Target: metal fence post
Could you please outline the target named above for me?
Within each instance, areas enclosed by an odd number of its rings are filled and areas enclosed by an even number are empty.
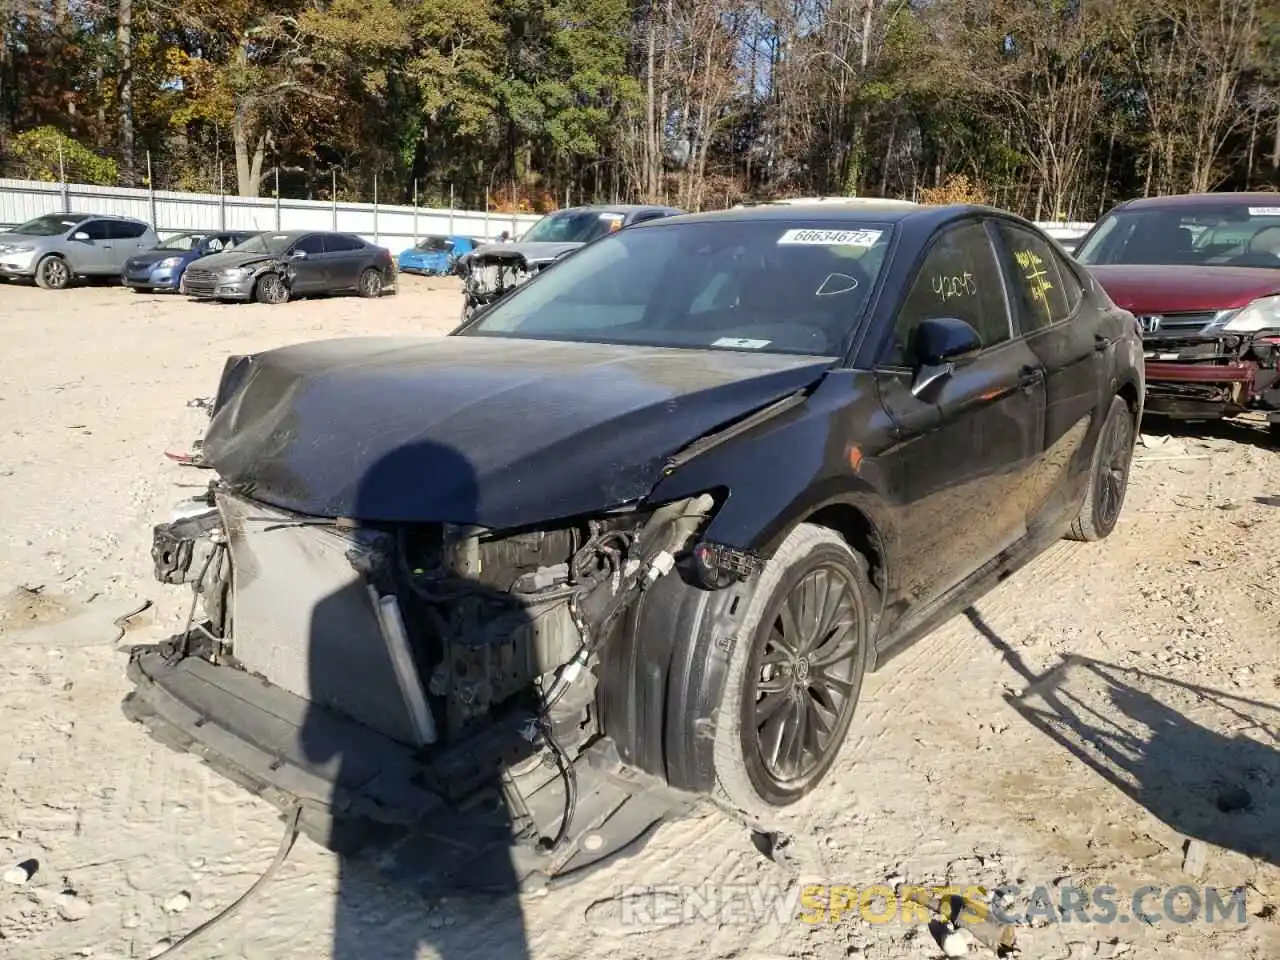
[[[378,226],[378,178],[375,171],[373,178],[373,222],[374,244],[380,243],[380,236]]]
[[[219,231],[226,231],[226,209],[225,186],[223,168],[223,160],[219,158],[218,174],[219,184]]]
[[[147,150],[147,178],[149,197],[149,216],[152,229],[158,232],[156,200],[152,171],[151,151]]]
[[[338,211],[336,185],[336,168],[331,168],[331,187],[332,209],[332,230],[336,232],[338,229]]]
[[[274,191],[275,197],[275,209],[276,231],[280,231],[282,228],[279,186],[279,168],[277,164],[274,173],[274,177],[275,187]]]
[[[449,212],[448,222],[450,236],[456,232],[454,219],[455,211],[455,203],[454,186],[451,182],[450,187]]]
[[[419,240],[418,231],[418,207],[419,203],[418,190],[418,183],[415,177],[414,184],[413,207],[413,242],[415,246]]]
[[[60,189],[63,207],[63,213],[70,213],[70,206],[69,185],[66,178],[61,137],[58,141],[58,153],[59,171]]]

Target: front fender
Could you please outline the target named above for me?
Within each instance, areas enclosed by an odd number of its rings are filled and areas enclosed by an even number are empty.
[[[785,412],[673,469],[654,489],[651,498],[655,503],[678,499],[709,489],[724,489],[728,494],[703,535],[706,539],[769,557],[793,526],[824,507],[838,503],[856,507],[884,537],[891,519],[884,507],[890,482],[875,455],[887,445],[893,426],[873,390],[845,374],[829,376],[801,407]]]
[[[675,466],[650,494],[652,503],[665,502],[717,488],[727,493],[701,538],[768,557],[796,524],[819,516],[860,549],[854,532],[874,543],[882,576],[892,565],[893,530],[883,491],[887,481],[873,451],[883,444],[886,417],[873,391],[844,374],[827,378],[805,401]],[[722,700],[729,659],[759,580],[758,574],[717,591],[700,587],[692,574],[678,568],[648,589],[601,652],[598,694],[602,728],[616,743],[622,759],[680,789],[705,793],[715,785],[713,752],[716,711]],[[865,454],[854,437],[871,446]]]
[[[694,585],[689,575],[679,569],[655,582],[631,609],[615,637],[601,650],[597,693],[602,729],[616,744],[621,760],[680,789],[704,793],[712,789],[715,779],[713,751],[716,710],[722,698],[729,657],[758,577],[713,592]]]

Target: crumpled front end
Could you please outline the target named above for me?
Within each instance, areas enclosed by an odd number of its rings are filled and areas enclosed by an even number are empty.
[[[485,244],[457,259],[453,270],[462,278],[465,298],[464,316],[491,305],[559,260],[583,245],[579,243],[543,243]]]
[[[1154,414],[1191,419],[1231,416],[1250,410],[1280,412],[1280,329],[1232,330],[1231,323],[1240,310],[1138,315],[1143,331],[1148,410]]]
[[[183,634],[132,651],[130,673],[136,685],[125,711],[163,741],[198,754],[229,777],[283,807],[300,804],[303,828],[324,845],[350,854],[373,844],[382,865],[426,888],[524,889],[569,876],[620,851],[688,801],[652,777],[623,766],[599,723],[595,670],[600,647],[614,640],[625,614],[648,586],[671,573],[716,505],[708,494],[640,511],[628,508],[536,529],[497,531],[444,524],[363,524],[356,520],[303,515],[264,505],[215,481],[206,495],[186,503],[154,532],[155,575],[161,583],[190,585],[202,613]]]
[[[289,261],[276,258],[265,258],[251,263],[227,267],[212,267],[197,260],[182,273],[179,288],[180,292],[195,299],[235,300],[247,301],[253,299],[259,279],[269,274],[279,278],[279,288],[283,297],[292,286],[296,271]]]

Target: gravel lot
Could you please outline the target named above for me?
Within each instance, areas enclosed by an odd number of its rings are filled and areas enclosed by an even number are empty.
[[[639,856],[609,867],[588,885],[496,906],[453,900],[428,904],[372,879],[337,883],[336,858],[302,839],[272,885],[190,957],[264,958],[599,957],[677,960],[943,956],[935,936],[920,922],[871,923],[852,909],[835,923],[772,922],[759,907],[797,877],[859,888],[885,882],[1043,886],[1058,905],[1064,890],[1115,887],[1115,922],[1037,922],[1017,932],[1023,956],[1038,958],[1280,958],[1280,455],[1250,423],[1173,434],[1147,423],[1121,527],[1102,545],[1063,544],[870,679],[838,770],[795,820],[790,862],[767,860],[740,828],[713,813],[665,826]],[[185,402],[212,394],[225,356],[308,339],[375,333],[445,333],[459,317],[459,294],[448,282],[403,278],[402,292],[373,303],[351,297],[276,306],[210,306],[101,286],[56,293],[0,285],[0,518],[0,871],[32,858],[39,868],[27,882],[11,870],[0,884],[0,958],[144,958],[232,902],[272,860],[281,826],[273,810],[184,756],[162,749],[122,716],[125,644],[163,636],[182,620],[188,593],[151,580],[150,525],[204,476],[165,459],[200,435],[206,415]],[[1187,917],[1191,907],[1163,896],[1177,885],[1245,890],[1246,922],[1168,919],[1169,906]],[[1130,898],[1143,884],[1159,888],[1142,901],[1154,921],[1129,916]],[[120,636],[112,621],[151,601]],[[714,901],[670,900],[685,884]],[[335,913],[348,933],[335,942]]]

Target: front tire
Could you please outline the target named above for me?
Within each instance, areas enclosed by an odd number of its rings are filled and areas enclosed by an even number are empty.
[[[260,276],[254,286],[254,298],[257,302],[267,304],[282,304],[288,301],[290,293],[282,277],[277,273],[267,273]]]
[[[757,826],[766,827],[779,811],[809,795],[830,770],[841,749],[857,705],[874,635],[880,597],[868,578],[866,561],[832,530],[808,523],[797,525],[766,564],[730,656],[722,698],[717,713],[714,754],[718,799]]]
[[[1069,530],[1066,538],[1084,542],[1093,542],[1106,538],[1114,530],[1123,506],[1136,438],[1134,416],[1125,399],[1117,395],[1112,401],[1095,445],[1086,494],[1079,513]]]
[[[37,265],[34,278],[37,285],[44,289],[60,290],[65,289],[70,285],[71,277],[71,271],[68,264],[61,256],[49,255],[42,259]]]

